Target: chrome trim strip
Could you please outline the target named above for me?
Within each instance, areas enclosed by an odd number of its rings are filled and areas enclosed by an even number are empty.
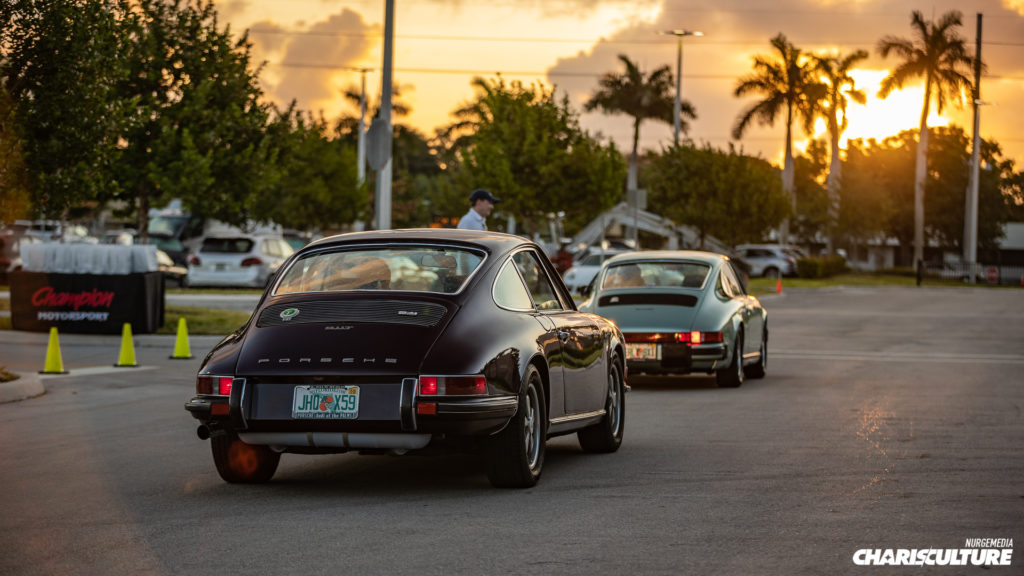
[[[606,410],[605,409],[579,414],[574,414],[550,419],[550,424],[554,425],[580,420],[602,416],[606,415]]]
[[[275,446],[319,447],[353,449],[417,449],[425,447],[431,441],[432,435],[428,434],[368,433],[331,433],[309,432],[243,432],[238,433],[240,439],[247,444]]]
[[[245,378],[234,378],[232,386],[236,382],[240,382],[241,386],[241,390],[239,402],[239,410],[244,427],[248,428],[246,413],[246,405],[245,401],[247,389]]]

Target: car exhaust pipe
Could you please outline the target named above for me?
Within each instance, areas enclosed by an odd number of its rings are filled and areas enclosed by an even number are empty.
[[[210,438],[211,434],[210,430],[207,425],[203,424],[198,426],[197,431],[197,435],[200,440],[206,440]]]

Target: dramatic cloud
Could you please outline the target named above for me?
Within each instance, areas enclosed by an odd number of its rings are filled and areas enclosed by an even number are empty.
[[[366,23],[361,15],[347,8],[304,29],[286,29],[270,21],[261,21],[253,25],[251,35],[254,42],[254,55],[269,62],[263,80],[268,96],[282,106],[294,100],[300,108],[313,111],[326,110],[333,114],[340,108],[342,83],[340,77],[345,73],[344,68],[359,65],[380,41],[373,37],[380,34],[379,26]]]
[[[675,75],[677,46],[675,38],[657,35],[659,30],[680,29],[701,30],[706,36],[684,39],[683,97],[695,105],[699,116],[689,132],[692,138],[719,146],[727,145],[736,116],[754,100],[737,100],[732,94],[738,78],[750,72],[754,54],[771,54],[770,39],[780,33],[806,52],[849,52],[862,48],[872,54],[862,67],[881,71],[895,65],[896,59],[883,60],[874,49],[882,36],[912,37],[911,12],[921,7],[912,0],[866,0],[859,2],[837,2],[833,0],[780,0],[769,5],[741,0],[726,0],[713,3],[667,0],[656,22],[631,25],[573,57],[559,59],[548,71],[548,79],[579,105],[596,89],[598,74],[623,69],[615,56],[625,54],[647,72],[668,64]],[[1023,0],[977,0],[970,9],[984,13],[984,57],[989,73],[982,83],[985,100],[1019,102],[1024,98],[1024,67],[1019,39],[1024,37]],[[613,138],[622,145],[628,142],[631,129],[628,119],[593,114],[584,115],[583,126]],[[774,161],[782,138],[781,124],[773,128],[753,128],[741,143],[750,151],[759,151]],[[999,133],[1009,141],[1017,139],[1015,148],[1020,149],[1019,134],[1024,132],[1024,122],[1013,105],[1001,110],[996,106],[984,112],[992,126],[1014,128]],[[655,149],[671,140],[671,126],[652,122],[642,125],[641,146]],[[975,12],[964,12],[961,33],[973,50],[975,35]],[[927,18],[954,9],[963,10],[962,3],[940,1],[928,8]],[[903,124],[894,128],[917,127],[917,113],[910,109]],[[959,124],[969,126],[969,112],[951,112]]]

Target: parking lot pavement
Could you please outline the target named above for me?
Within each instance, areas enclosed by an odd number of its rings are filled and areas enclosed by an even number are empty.
[[[85,369],[111,368],[118,360],[123,338],[119,335],[71,334],[59,333],[59,345],[64,369],[73,375]],[[43,370],[49,341],[49,334],[0,329],[0,365],[15,373],[36,373]],[[189,344],[194,358],[189,360],[170,360],[174,349],[176,335],[134,334],[132,340],[139,367],[198,364],[208,351],[221,340],[223,336],[189,336]],[[44,380],[57,376],[45,375]]]

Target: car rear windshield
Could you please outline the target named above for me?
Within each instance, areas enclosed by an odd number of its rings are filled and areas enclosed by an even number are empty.
[[[282,275],[274,294],[312,292],[366,290],[407,291],[449,293],[457,293],[483,259],[483,253],[458,247],[408,245],[383,247],[379,246],[348,248],[338,250],[310,252],[294,261]]]
[[[710,270],[710,265],[696,262],[648,262],[627,262],[609,267],[602,280],[602,289],[645,287],[668,287],[701,288]]]
[[[253,240],[246,238],[205,238],[199,251],[211,253],[222,253],[241,254],[251,252],[253,245]]]

